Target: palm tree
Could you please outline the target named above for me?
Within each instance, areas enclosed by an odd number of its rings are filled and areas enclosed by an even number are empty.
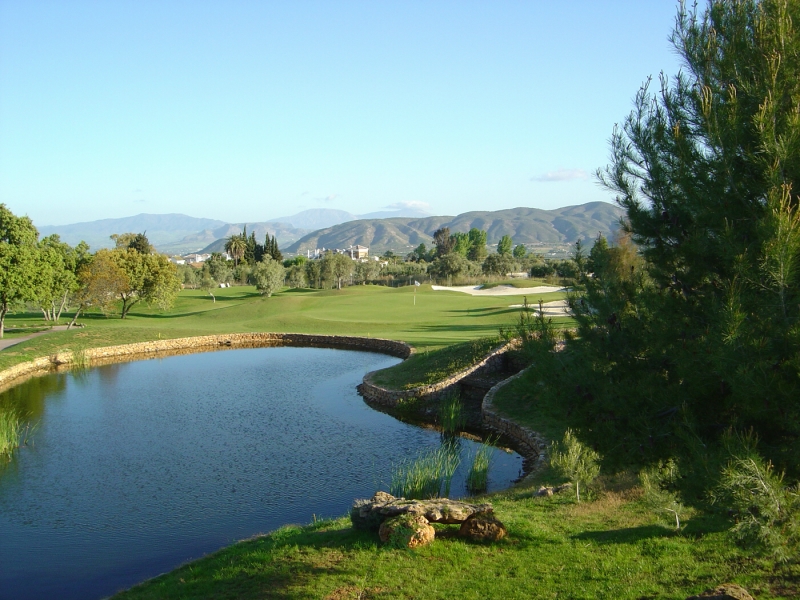
[[[232,235],[227,241],[225,245],[226,251],[230,254],[234,261],[235,268],[245,252],[247,247],[246,241],[244,240],[242,235]]]

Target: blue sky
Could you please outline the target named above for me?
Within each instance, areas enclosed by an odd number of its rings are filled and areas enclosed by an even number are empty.
[[[139,214],[176,212],[234,222],[266,220],[321,206],[363,213],[411,204],[437,215],[525,206],[549,208],[613,198],[594,181],[593,171],[607,163],[609,135],[630,111],[633,96],[648,75],[675,74],[681,63],[668,41],[678,4],[671,1],[399,1],[339,2],[218,0],[109,2],[0,0],[0,199],[17,214],[27,214],[40,226]]]

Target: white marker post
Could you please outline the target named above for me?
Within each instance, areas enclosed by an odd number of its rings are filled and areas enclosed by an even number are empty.
[[[415,280],[414,283],[415,288],[414,289],[414,307],[416,303],[416,295],[417,287],[421,286],[419,282]]]

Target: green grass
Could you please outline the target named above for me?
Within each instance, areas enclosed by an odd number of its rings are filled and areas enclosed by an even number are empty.
[[[403,362],[393,367],[375,372],[372,377],[373,383],[391,389],[408,389],[438,382],[457,372],[470,366],[494,349],[500,346],[502,342],[496,334],[490,337],[467,341],[436,349],[424,349],[418,352]]]
[[[162,313],[142,305],[135,306],[128,318],[106,317],[100,314],[87,314],[80,319],[86,328],[51,333],[0,351],[0,369],[70,348],[78,341],[85,348],[208,334],[266,331],[350,335],[390,338],[406,341],[420,350],[435,349],[478,338],[497,335],[500,328],[511,326],[519,312],[508,305],[521,303],[522,298],[515,296],[491,297],[474,297],[464,294],[433,292],[428,284],[417,289],[415,306],[413,287],[355,286],[339,290],[286,290],[264,299],[250,285],[217,290],[217,303],[201,290],[183,290],[171,310]],[[35,313],[17,313],[7,317],[8,327],[14,327],[17,322],[28,325],[37,322]]]
[[[620,599],[656,598],[680,600],[723,582],[736,582],[748,588],[758,600],[793,597],[799,592],[800,568],[795,564],[774,572],[772,564],[742,551],[730,543],[719,520],[698,515],[690,517],[682,534],[656,524],[652,513],[643,504],[636,489],[621,481],[607,481],[607,490],[598,492],[598,500],[577,505],[569,494],[550,497],[532,497],[530,488],[520,488],[487,497],[508,529],[509,537],[494,544],[469,543],[451,535],[456,526],[437,526],[437,538],[431,546],[411,551],[380,545],[376,534],[352,530],[348,518],[320,522],[305,527],[287,526],[268,535],[245,541],[150,581],[118,596],[125,600],[165,598],[265,598],[477,599],[558,598],[581,599],[609,598]]]

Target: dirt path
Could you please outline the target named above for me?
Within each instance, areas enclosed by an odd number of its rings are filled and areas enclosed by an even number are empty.
[[[15,338],[7,339],[0,339],[0,351],[12,346],[34,338],[54,332],[67,330],[68,326],[66,325],[58,325],[46,330]]]

